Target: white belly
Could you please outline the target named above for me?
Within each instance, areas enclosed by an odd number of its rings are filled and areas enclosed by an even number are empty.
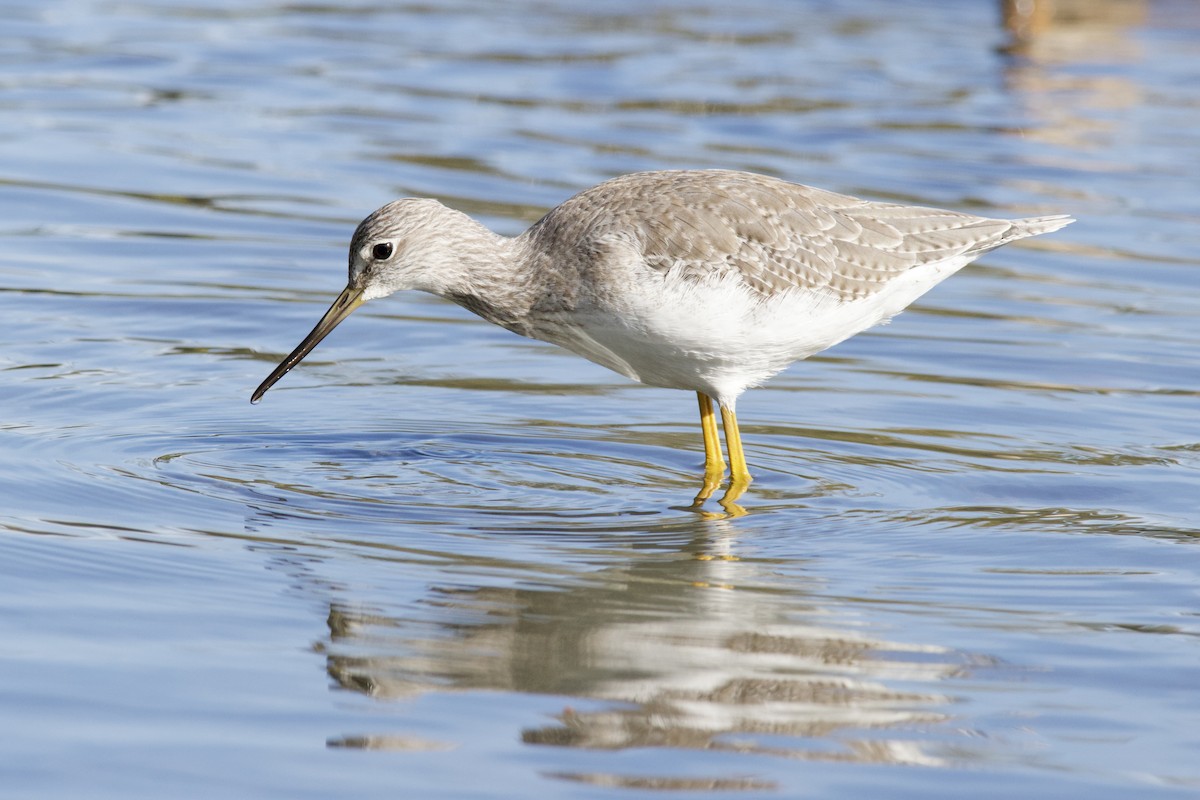
[[[960,257],[910,269],[867,297],[844,301],[815,291],[797,290],[766,298],[746,288],[735,277],[696,283],[656,274],[610,296],[620,297],[619,305],[592,305],[575,309],[572,314],[540,319],[536,338],[547,340],[633,379],[650,385],[703,392],[730,408],[742,392],[765,381],[795,361],[804,359],[872,326],[885,322],[970,260]]]

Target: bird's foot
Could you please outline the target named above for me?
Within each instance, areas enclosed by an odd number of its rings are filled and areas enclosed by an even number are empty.
[[[741,516],[748,513],[745,508],[736,502],[745,492],[752,480],[749,472],[734,472],[731,476],[726,492],[718,502],[730,516]]]
[[[721,483],[724,476],[724,464],[723,463],[706,468],[702,486],[695,498],[692,504],[694,508],[698,508],[704,504],[714,493]]]
[[[706,516],[725,518],[746,515],[748,511],[736,502],[745,492],[752,479],[748,473],[732,475],[725,493],[718,502],[725,512],[724,514],[713,514],[705,511]],[[722,471],[712,471],[706,470],[702,487],[693,501],[691,508],[697,510],[701,510],[702,506],[710,499],[722,482],[724,476],[722,464]]]

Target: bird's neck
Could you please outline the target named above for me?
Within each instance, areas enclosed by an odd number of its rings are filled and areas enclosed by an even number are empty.
[[[454,242],[447,245],[442,251],[449,263],[430,273],[437,275],[437,284],[427,288],[433,293],[450,300],[489,321],[523,334],[522,324],[536,298],[531,286],[531,274],[526,267],[525,252],[517,240],[497,234],[471,219],[470,225],[460,228]]]

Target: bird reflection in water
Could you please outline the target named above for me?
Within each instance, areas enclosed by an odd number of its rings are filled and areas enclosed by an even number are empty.
[[[430,618],[413,621],[410,608],[402,619],[334,606],[329,616],[328,672],[341,687],[382,699],[406,699],[433,692],[500,691],[577,698],[545,725],[521,731],[526,744],[609,750],[662,747],[753,754],[813,760],[935,765],[942,759],[927,750],[927,727],[946,722],[952,698],[941,692],[896,688],[895,684],[931,686],[966,673],[987,660],[935,647],[888,642],[834,626],[809,588],[790,579],[786,589],[764,578],[760,566],[741,561],[731,554],[691,552],[689,558],[654,558],[586,577],[583,583],[560,588],[435,587],[421,606]],[[559,776],[602,784],[623,778],[588,774]],[[361,746],[387,747],[387,740],[361,737]]]

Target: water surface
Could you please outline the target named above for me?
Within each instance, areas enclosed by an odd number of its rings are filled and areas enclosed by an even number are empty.
[[[1093,3],[1012,49],[991,3],[705,3],[319,5],[78,1],[0,3],[0,239],[0,704],[6,723],[0,770],[12,797],[589,797],[733,794],[797,797],[1189,796],[1200,790],[1200,568],[1195,551],[1200,470],[1200,261],[1200,16],[1189,2]],[[860,195],[1007,216],[1070,212],[1080,221],[1064,231],[994,252],[945,283],[896,320],[797,366],[743,398],[738,410],[755,479],[740,517],[689,508],[703,462],[692,396],[639,386],[550,346],[516,337],[431,296],[406,295],[370,303],[253,408],[248,393],[309,329],[343,285],[347,237],[363,214],[398,195],[435,196],[512,235],[573,192],[625,171],[685,167],[744,168]]]

